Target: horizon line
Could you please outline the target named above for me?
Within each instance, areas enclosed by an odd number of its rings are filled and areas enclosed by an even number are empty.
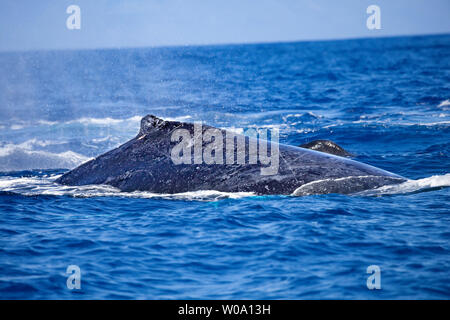
[[[450,30],[449,32],[414,34],[385,35],[377,36],[363,36],[336,38],[293,40],[266,41],[234,42],[201,43],[181,44],[152,45],[132,46],[116,46],[94,47],[66,48],[49,48],[27,49],[12,49],[0,50],[0,54],[7,53],[43,52],[60,51],[83,51],[106,50],[122,50],[145,49],[183,48],[190,47],[209,47],[232,46],[259,45],[274,44],[306,43],[311,42],[322,42],[345,41],[360,40],[383,39],[397,38],[416,37],[423,37],[427,36],[431,37],[438,36],[450,36]]]

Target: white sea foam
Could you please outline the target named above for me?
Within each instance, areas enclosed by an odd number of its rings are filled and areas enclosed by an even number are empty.
[[[93,197],[113,197],[157,199],[185,200],[202,201],[215,201],[228,198],[235,199],[246,197],[255,196],[255,193],[247,192],[223,192],[212,190],[204,190],[172,194],[161,194],[143,191],[127,192],[123,192],[116,188],[108,185],[65,186],[54,182],[61,175],[51,175],[40,177],[0,177],[0,191],[7,192],[11,192],[27,196],[52,195],[52,196]],[[400,184],[384,186],[379,188],[356,193],[356,195],[363,196],[379,196],[423,192],[431,190],[435,188],[450,187],[450,173],[443,175],[438,175],[416,180],[409,180]]]
[[[19,130],[24,128],[24,127],[23,125],[15,124],[13,125],[11,125],[10,128],[12,130]]]
[[[428,127],[448,125],[450,124],[450,121],[448,120],[429,122],[395,122],[388,120],[378,120],[358,119],[360,120],[346,122],[340,121],[340,122],[323,126],[322,128],[326,129],[329,128],[345,126],[349,124],[349,123],[354,124],[370,125],[371,124],[387,126],[401,126],[405,127],[416,126],[424,126]],[[439,114],[438,117],[442,118]]]
[[[64,168],[71,169],[91,159],[90,158],[71,151],[67,151],[59,153],[54,153],[38,150],[32,150],[33,141],[28,141],[18,145],[7,144],[0,149],[0,171],[12,171],[36,169],[41,169]]]
[[[379,188],[353,193],[357,195],[370,196],[376,196],[400,194],[404,194],[427,191],[435,188],[450,187],[450,173],[443,175],[438,175],[416,180],[408,180],[403,183],[383,186]],[[311,182],[301,186],[294,191],[293,195],[305,194],[302,192],[312,185],[319,184],[325,182],[330,182],[344,183],[348,180],[356,178],[369,178],[372,176],[363,176],[359,177],[346,177],[340,178],[319,180]]]
[[[81,125],[87,126],[90,125],[103,127],[108,126],[120,125],[124,123],[128,123],[138,128],[141,116],[134,116],[129,118],[119,119],[112,118],[110,117],[102,118],[84,117],[66,121],[50,121],[44,120],[32,121],[34,120],[18,121],[12,124],[6,123],[2,123],[3,128],[4,127],[8,126],[10,130],[16,130],[16,131],[33,127],[49,127]]]
[[[373,196],[383,195],[406,194],[430,190],[435,188],[450,187],[450,173],[443,175],[437,175],[421,179],[413,180],[408,180],[402,183],[393,185],[388,185],[372,190],[364,191],[357,194],[359,195],[375,195]]]
[[[443,101],[437,106],[440,107],[450,106],[450,99],[448,99]]]
[[[34,126],[56,126],[56,130],[62,129],[65,135],[59,133],[60,131],[47,130],[43,129],[41,139],[32,138],[23,142],[0,142],[0,171],[14,171],[36,169],[71,169],[92,158],[82,155],[77,147],[81,146],[90,150],[91,154],[101,147],[103,152],[105,146],[109,149],[115,147],[128,140],[138,132],[142,116],[134,116],[129,118],[117,119],[108,117],[104,118],[92,118],[86,117],[68,121],[60,122],[40,120],[36,122],[22,122],[8,126],[12,130],[19,130]],[[100,130],[89,132],[84,136],[80,135],[73,138],[69,133],[73,130],[79,130],[79,126],[83,126],[92,127]],[[165,118],[166,120],[177,121],[183,121],[190,118],[190,116],[181,116],[174,118]],[[111,127],[112,131],[103,131],[100,129]],[[31,130],[31,135],[28,131],[24,136],[33,136]]]
[[[247,126],[246,128],[240,127],[222,127],[220,128],[229,132],[236,133],[234,134],[246,135],[247,130],[251,129],[256,130],[264,129],[271,130],[280,130],[283,125],[258,125],[260,126],[254,125],[250,125],[252,126]]]
[[[191,116],[187,115],[186,116],[172,117],[159,117],[162,119],[168,121],[178,121],[180,122],[188,120],[192,118]]]
[[[160,194],[143,191],[127,192],[123,192],[116,188],[108,185],[65,186],[54,182],[61,175],[54,175],[47,177],[0,177],[0,191],[7,192],[11,192],[27,196],[51,195],[54,196],[91,197],[115,197],[138,198],[157,198],[179,200],[212,201],[229,198],[236,199],[255,195],[254,193],[246,192],[238,192],[234,193],[228,192],[223,192],[212,190],[204,190],[172,194]]]
[[[77,119],[64,122],[65,124],[78,123],[85,124],[104,125],[108,125],[117,124],[125,122],[138,122],[140,121],[142,117],[138,116],[134,116],[129,118],[123,119],[116,119],[108,117],[104,118],[93,118],[85,117]]]
[[[244,128],[234,127],[224,127],[221,129],[237,134],[244,134]]]
[[[124,123],[130,123],[134,125],[135,123],[139,123],[143,117],[142,115],[138,115],[132,117],[121,119],[117,119],[108,117],[104,118],[93,118],[85,117],[65,122],[63,123],[66,124],[79,123],[83,124],[106,125],[112,125]],[[159,117],[162,119],[168,121],[185,121],[191,118],[191,116],[187,115],[186,116],[172,117]],[[139,129],[138,127],[135,129]]]
[[[8,143],[4,144],[0,144],[0,155],[3,155],[8,153],[16,148],[24,149],[27,150],[32,151],[34,148],[39,147],[44,147],[64,144],[68,142],[67,141],[47,140],[41,140],[34,138],[33,138],[17,144]]]
[[[104,126],[119,125],[124,123],[128,123],[136,127],[136,131],[139,127],[139,123],[143,117],[142,115],[137,115],[132,117],[124,118],[114,118],[108,117],[102,118],[88,117],[84,117],[71,120],[58,122],[59,121],[54,121],[40,120],[33,122],[27,121],[23,121],[9,125],[11,130],[20,130],[29,127],[38,125],[41,126],[46,126],[69,125],[76,124],[89,125]],[[191,116],[185,115],[186,116],[172,117],[159,117],[168,121],[185,121],[191,119]]]

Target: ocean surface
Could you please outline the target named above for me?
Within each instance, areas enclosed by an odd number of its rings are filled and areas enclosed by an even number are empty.
[[[66,51],[0,52],[0,299],[387,299],[450,299],[450,35],[437,36],[245,45]],[[145,192],[123,193],[109,186],[70,187],[57,185],[54,181],[62,173],[127,141],[137,134],[141,117],[147,114],[185,121],[194,121],[238,131],[251,127],[280,129],[281,143],[297,145],[317,139],[331,139],[355,155],[355,159],[409,178],[406,183],[352,195],[286,196],[259,196],[210,190],[173,195],[161,195]],[[381,290],[369,290],[367,286],[367,268],[372,265],[380,266]],[[81,288],[72,290],[67,287],[68,265],[80,266]]]

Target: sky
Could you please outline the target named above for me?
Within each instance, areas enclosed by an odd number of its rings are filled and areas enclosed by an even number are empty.
[[[339,39],[404,35],[431,34],[450,33],[450,0],[235,0],[37,0],[0,0],[0,51],[136,47],[244,43]],[[369,30],[366,25],[366,21],[369,16],[365,11],[370,4],[379,6],[381,13],[381,29]],[[79,5],[81,21],[80,29],[67,29],[66,21],[70,15],[65,10],[71,5]]]

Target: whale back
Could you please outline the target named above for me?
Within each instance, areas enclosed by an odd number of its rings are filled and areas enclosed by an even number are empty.
[[[234,148],[233,153],[234,160],[239,158],[238,152],[245,152],[245,163],[225,163],[227,149],[224,142],[222,148],[224,163],[195,163],[194,152],[190,155],[191,159],[190,163],[174,164],[171,152],[178,142],[173,140],[172,136],[175,131],[181,129],[191,133],[194,139],[194,124],[160,119],[152,115],[142,118],[140,130],[137,136],[119,147],[83,164],[60,177],[57,182],[68,185],[107,184],[125,191],[148,191],[158,193],[177,193],[202,190],[214,190],[228,192],[253,192],[257,194],[294,194],[299,195],[329,193],[350,193],[404,181],[402,177],[372,166],[349,159],[308,149],[281,144],[268,144],[270,152],[279,149],[279,162],[276,174],[265,175],[261,172],[268,166],[261,163],[250,163],[250,159],[255,156],[256,151],[249,146],[255,142],[253,137],[243,136],[224,130],[202,125],[200,134],[205,135],[207,130],[212,129],[221,134],[225,142],[228,135],[245,142],[245,148]],[[201,145],[203,152],[210,141],[203,141]],[[340,183],[338,179],[353,177],[354,178]]]

